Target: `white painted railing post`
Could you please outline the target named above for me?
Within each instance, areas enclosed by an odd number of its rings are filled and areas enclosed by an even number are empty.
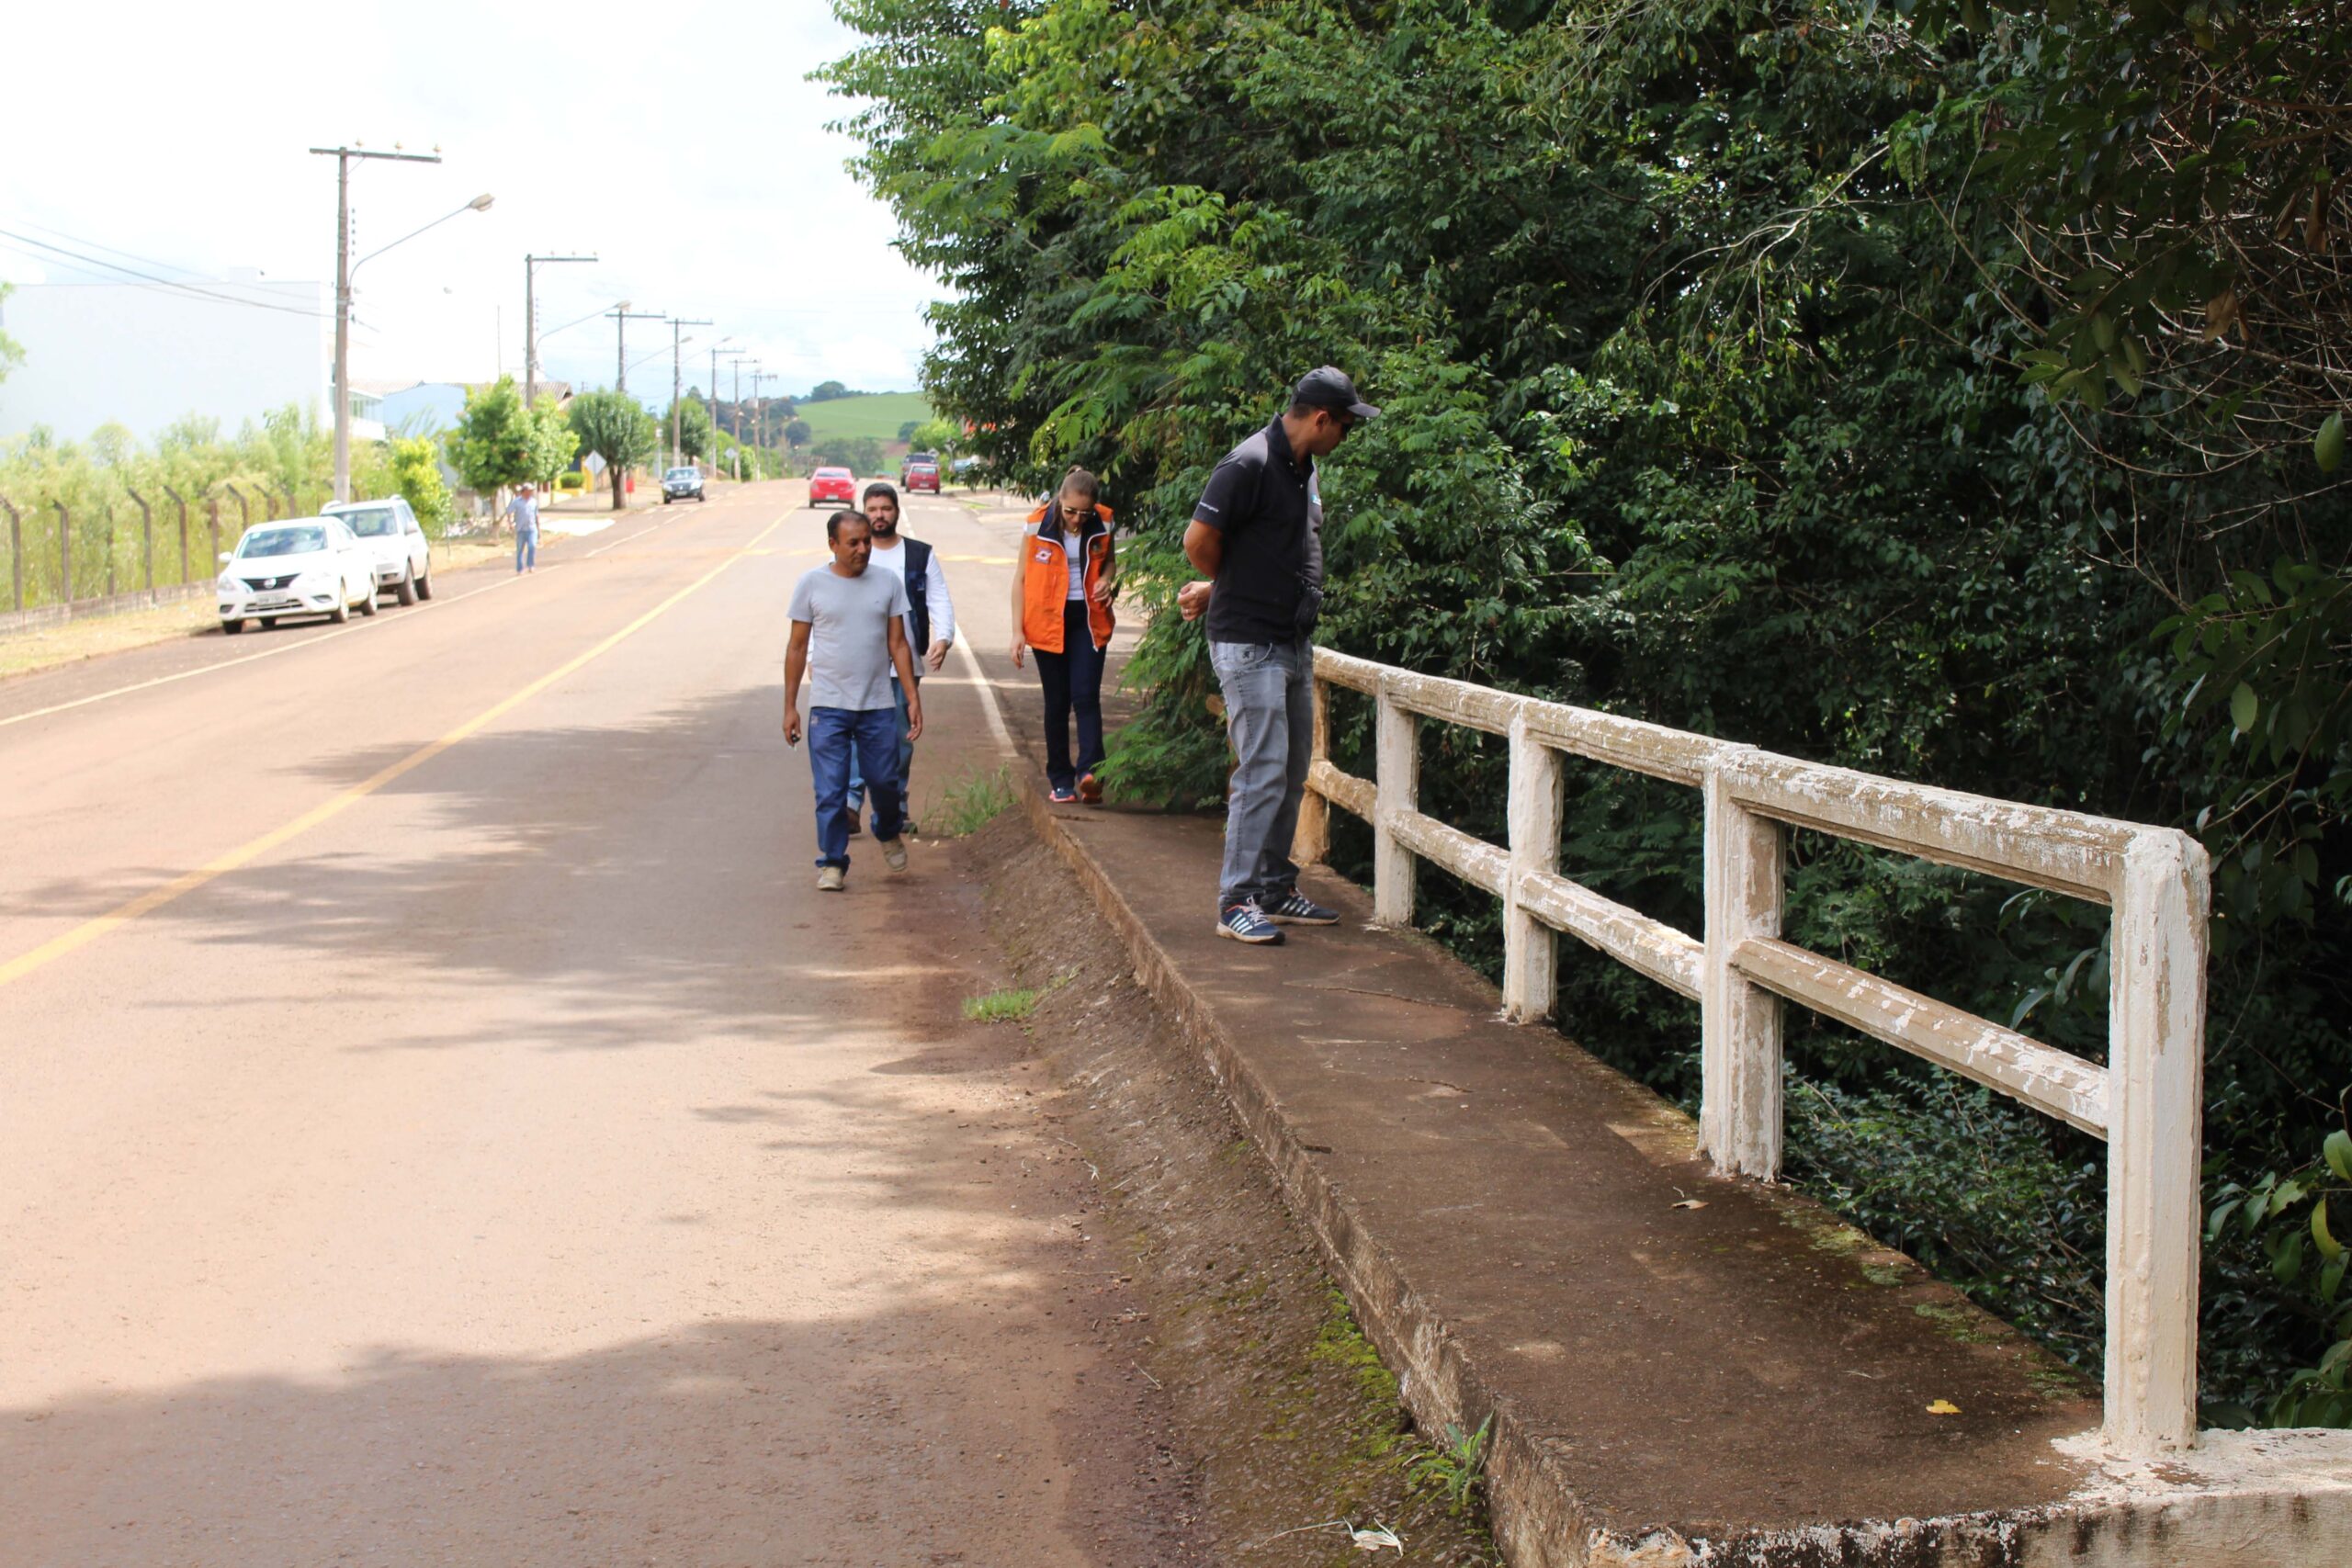
[[[2152,829],[2136,836],[2126,852],[2111,932],[2107,1319],[2105,1350],[2105,1434],[2113,1448],[2141,1455],[2189,1448],[2196,1441],[2202,1070],[2210,861],[2202,846],[2181,832]]]
[[[1554,931],[1523,906],[1519,890],[1522,878],[1530,873],[1557,874],[1564,804],[1564,771],[1559,754],[1529,733],[1524,712],[1513,716],[1509,737],[1508,843],[1510,856],[1502,901],[1505,950],[1502,991],[1506,1015],[1514,1022],[1536,1021],[1552,1012],[1556,994],[1556,937]]]
[[[1295,864],[1304,866],[1323,863],[1329,852],[1329,802],[1309,784],[1302,798],[1290,856]],[[1319,678],[1313,681],[1313,709],[1310,761],[1329,761],[1329,683]]]
[[[1726,746],[1708,766],[1704,780],[1704,942],[1701,996],[1702,1021],[1701,1145],[1721,1172],[1770,1179],[1778,1176],[1781,1149],[1781,1015],[1780,998],[1742,976],[1732,958],[1742,941],[1779,937],[1782,905],[1783,832],[1779,824],[1742,807],[1730,795],[1728,773],[1749,748]]]
[[[1415,905],[1416,864],[1412,852],[1394,833],[1392,824],[1402,815],[1418,809],[1419,717],[1394,701],[1390,677],[1383,676],[1375,701],[1374,912],[1376,920],[1385,925],[1410,926]]]

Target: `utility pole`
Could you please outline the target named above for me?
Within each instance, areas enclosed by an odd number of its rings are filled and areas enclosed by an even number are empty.
[[[767,412],[759,385],[763,381],[782,378],[779,374],[755,369],[752,378],[755,400],[760,405],[755,413],[755,447],[763,451],[765,447],[766,420]]]
[[[337,247],[334,380],[334,456],[335,501],[350,500],[350,398],[348,370],[352,264],[349,194],[350,166],[355,160],[400,161],[439,164],[439,153],[423,154],[364,150],[355,145],[309,149],[312,154],[337,157]]]
[[[526,410],[535,405],[538,366],[535,283],[536,265],[548,263],[593,263],[599,259],[594,255],[539,255],[526,254],[526,338],[525,406]]]
[[[714,470],[716,469],[717,431],[715,410],[717,400],[716,377],[719,350],[733,341],[732,336],[716,341],[709,348],[710,376],[707,385],[706,408],[711,431],[710,447]]]
[[[729,363],[732,378],[732,389],[730,400],[731,431],[735,443],[736,479],[741,481],[741,366],[749,359],[756,367],[757,362],[752,355],[738,354],[730,358]],[[713,393],[715,398],[715,371]]]
[[[633,312],[624,306],[605,313],[616,321],[616,390],[626,392],[626,374],[628,367],[625,338],[627,320],[632,319],[658,321],[667,319],[659,312]]]
[[[682,397],[682,331],[684,326],[716,324],[708,320],[685,320],[673,319],[673,390],[672,411],[672,433],[673,436],[672,467],[680,467],[684,461],[681,448]]]

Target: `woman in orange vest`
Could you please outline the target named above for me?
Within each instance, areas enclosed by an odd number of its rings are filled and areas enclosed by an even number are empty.
[[[1102,791],[1095,772],[1104,756],[1100,695],[1106,650],[1113,632],[1116,564],[1108,508],[1099,503],[1099,482],[1093,474],[1074,466],[1065,477],[1056,498],[1032,512],[1023,540],[1020,568],[1012,577],[1011,659],[1019,669],[1026,650],[1035,650],[1043,690],[1050,799],[1057,803],[1100,804]],[[1078,758],[1072,765],[1069,730],[1073,710],[1077,717]]]

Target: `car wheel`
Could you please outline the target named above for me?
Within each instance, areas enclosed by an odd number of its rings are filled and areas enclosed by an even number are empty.
[[[425,574],[416,579],[415,587],[416,596],[422,600],[430,600],[435,596],[429,569]]]
[[[404,606],[415,604],[419,597],[416,579],[413,568],[406,572],[396,589],[396,596],[400,604]]]
[[[244,620],[240,617],[235,619],[224,619],[221,624],[224,635],[239,635],[244,628]]]
[[[359,604],[359,609],[363,615],[372,617],[379,612],[379,593],[371,575]]]
[[[351,605],[339,593],[335,604],[327,616],[333,624],[341,625],[348,623],[351,614]]]

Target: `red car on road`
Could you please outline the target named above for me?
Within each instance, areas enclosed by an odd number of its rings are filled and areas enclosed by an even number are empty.
[[[940,470],[935,461],[914,460],[908,463],[902,472],[901,480],[903,488],[910,493],[925,490],[935,494],[940,493],[941,484]]]
[[[830,501],[847,506],[855,506],[855,479],[851,470],[845,468],[827,467],[816,468],[809,481],[808,505],[814,507]]]

